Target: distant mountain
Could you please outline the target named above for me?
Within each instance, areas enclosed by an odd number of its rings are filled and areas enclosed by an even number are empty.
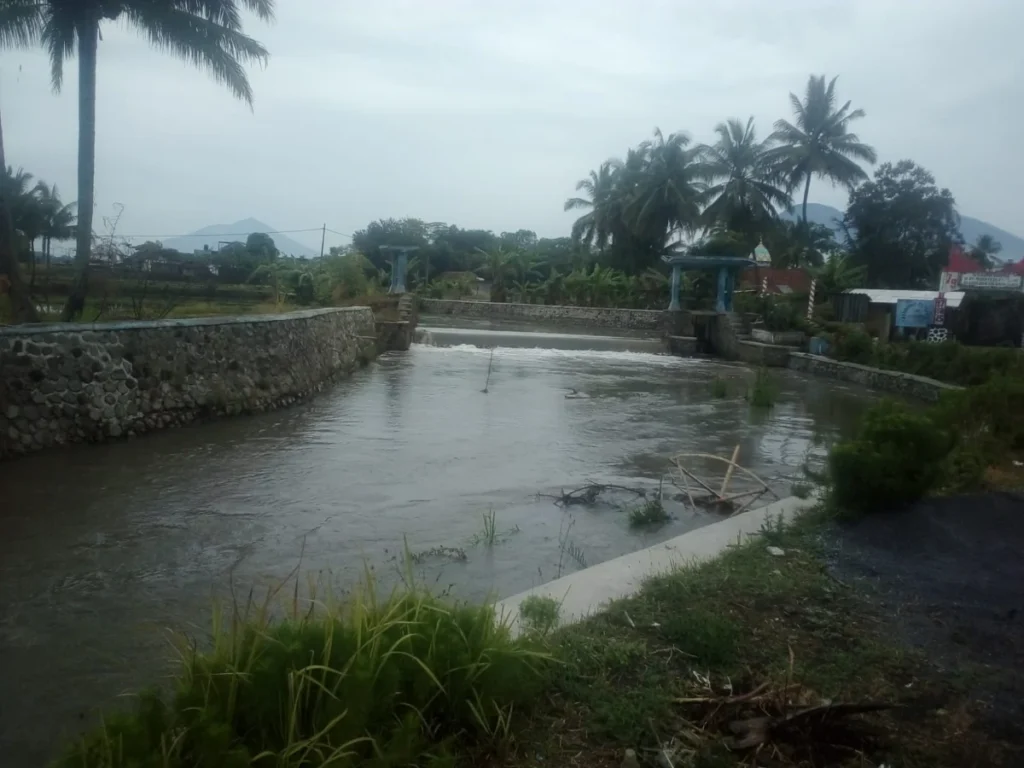
[[[974,244],[979,236],[989,234],[1004,246],[996,258],[1005,261],[1019,261],[1024,259],[1024,238],[1017,236],[1002,229],[972,217],[961,215],[961,234],[968,245]],[[843,233],[837,222],[843,218],[843,212],[831,206],[808,202],[808,218],[810,222],[830,227],[841,241]],[[782,214],[783,219],[796,220],[800,214],[800,209],[797,205],[792,214]]]
[[[310,258],[320,255],[311,249],[282,234],[274,234],[275,228],[252,218],[248,218],[231,224],[208,226],[185,236],[164,241],[163,246],[189,254],[196,250],[201,250],[206,246],[212,251],[218,250],[220,241],[245,241],[250,233],[268,233],[273,239],[279,251],[285,255]]]

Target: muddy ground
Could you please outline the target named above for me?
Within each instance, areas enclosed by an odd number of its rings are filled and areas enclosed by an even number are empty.
[[[904,511],[881,514],[832,528],[828,537],[829,558],[834,577],[866,591],[879,605],[897,637],[907,644],[923,651],[935,665],[967,683],[973,697],[981,703],[980,717],[990,736],[1024,745],[1024,735],[1020,726],[1024,719],[1024,495],[992,493],[925,500]]]

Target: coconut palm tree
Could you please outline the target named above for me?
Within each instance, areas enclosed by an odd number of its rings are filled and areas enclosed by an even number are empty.
[[[16,254],[14,227],[9,201],[3,188],[0,186],[0,293],[6,291],[9,295],[13,322],[39,322],[38,312],[21,275]],[[31,43],[39,32],[39,14],[36,0],[5,0],[0,6],[0,48],[24,47]],[[0,172],[8,168],[4,149],[2,127],[0,125]]]
[[[990,268],[994,265],[994,258],[1003,248],[1002,244],[990,234],[983,234],[978,236],[975,243],[970,249],[970,256],[980,263],[983,267]]]
[[[589,177],[579,181],[576,186],[576,190],[586,193],[587,197],[573,197],[565,201],[564,210],[586,209],[586,213],[576,220],[572,228],[572,237],[575,242],[595,245],[599,250],[603,250],[608,246],[621,213],[618,201],[617,175],[622,167],[621,161],[612,159],[604,162],[597,171],[591,171]]]
[[[75,236],[75,224],[76,220],[74,203],[65,204],[61,199],[59,191],[56,185],[48,185],[43,181],[39,181],[35,189],[43,213],[42,248],[45,261],[48,269],[52,252],[52,240],[66,240]]]
[[[744,125],[739,119],[731,118],[715,127],[718,138],[715,144],[703,147],[707,172],[712,184],[707,190],[707,196],[710,201],[702,214],[707,227],[720,227],[733,231],[744,231],[756,237],[758,225],[777,219],[777,207],[789,208],[791,199],[777,170],[768,159],[770,143],[757,141],[753,116]]]
[[[768,159],[787,180],[790,192],[803,184],[801,220],[806,224],[808,195],[812,177],[817,176],[849,189],[868,177],[857,161],[875,163],[877,158],[874,148],[860,141],[857,135],[849,131],[850,124],[866,115],[863,109],[850,110],[850,100],[837,109],[835,89],[837,76],[826,84],[825,76],[811,75],[808,80],[803,101],[791,92],[790,99],[796,124],[779,119],[769,140],[779,145],[768,152]]]
[[[660,129],[656,128],[652,139],[641,143],[636,155],[643,160],[643,165],[623,181],[628,201],[626,219],[634,233],[643,241],[653,243],[662,249],[674,231],[693,231],[700,221],[702,207],[706,194],[707,167],[703,161],[703,148],[690,146],[691,140],[687,133],[677,132],[665,137]]]
[[[64,319],[70,319],[81,312],[87,288],[88,265],[91,247],[94,200],[97,59],[101,24],[110,21],[119,21],[147,37],[152,44],[210,72],[216,80],[226,85],[236,97],[251,105],[253,94],[242,64],[250,62],[265,62],[268,57],[267,49],[242,32],[241,8],[245,8],[267,22],[272,19],[274,0],[69,0],[38,0],[34,4],[22,0],[5,0],[4,17],[10,25],[8,33],[0,32],[0,44],[19,45],[29,41],[40,41],[50,54],[53,88],[59,91],[63,83],[64,62],[78,54],[79,136],[78,159],[78,219],[75,260],[78,272],[63,312]]]

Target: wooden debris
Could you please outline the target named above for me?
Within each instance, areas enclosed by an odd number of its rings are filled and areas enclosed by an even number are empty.
[[[763,479],[738,463],[740,446],[736,445],[730,458],[704,453],[681,453],[671,457],[678,473],[672,483],[685,492],[692,508],[711,508],[736,514],[746,509],[768,492],[777,499],[780,498]],[[718,490],[713,487],[714,480],[702,478],[685,465],[686,460],[703,459],[726,463],[726,469]],[[755,489],[728,494],[728,488],[737,472],[758,484]],[[704,494],[695,496],[690,490],[691,481],[704,490]],[[742,505],[736,506],[739,499],[746,499]]]

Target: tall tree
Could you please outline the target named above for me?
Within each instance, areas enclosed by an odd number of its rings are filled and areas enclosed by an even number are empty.
[[[980,263],[983,267],[990,268],[996,263],[994,257],[1001,252],[1003,247],[1001,243],[990,234],[983,234],[978,236],[975,243],[970,249],[970,256]]]
[[[706,226],[746,233],[753,237],[765,234],[765,230],[777,217],[776,207],[788,207],[792,200],[768,154],[770,143],[757,141],[753,116],[744,125],[740,120],[732,118],[714,127],[719,139],[712,145],[704,147],[707,172],[712,184],[707,190],[708,204],[703,213]]]
[[[9,294],[12,317],[15,323],[38,322],[39,318],[37,310],[21,274],[16,253],[14,225],[9,200],[4,190],[0,188],[0,278],[6,278],[6,289]],[[36,0],[5,0],[0,6],[0,48],[24,47],[36,39],[41,28],[41,18]],[[0,172],[8,169],[3,139],[2,126],[0,126]]]
[[[835,90],[837,76],[826,83],[825,76],[810,75],[803,100],[790,92],[790,100],[796,124],[780,119],[774,125],[775,131],[768,139],[779,144],[768,153],[768,158],[787,179],[791,191],[803,184],[801,220],[806,224],[809,189],[812,177],[816,176],[851,190],[860,182],[869,178],[857,161],[874,164],[877,159],[875,150],[849,131],[850,124],[866,115],[863,109],[850,110],[850,100],[838,108]]]
[[[708,169],[703,160],[703,148],[691,145],[691,138],[684,132],[677,132],[665,137],[660,129],[656,128],[652,139],[642,143],[638,152],[644,164],[626,179],[629,189],[629,202],[626,211],[627,221],[636,235],[645,241],[657,244],[658,250],[662,250],[671,236],[681,231],[694,231],[701,221],[702,206],[706,198]]]
[[[572,237],[574,241],[594,246],[603,251],[610,243],[615,226],[621,217],[617,173],[622,169],[622,162],[615,160],[608,160],[601,164],[597,171],[591,171],[588,177],[577,182],[576,191],[585,193],[586,197],[574,197],[567,199],[563,207],[566,211],[582,209],[588,211],[577,219],[572,228]]]
[[[216,80],[226,85],[236,97],[251,105],[254,97],[242,64],[252,62],[264,63],[269,55],[264,47],[243,33],[241,9],[245,8],[267,22],[273,18],[274,0],[74,0],[39,0],[34,4],[35,18],[27,18],[26,4],[19,0],[6,0],[25,15],[22,21],[24,37],[40,40],[50,54],[53,86],[58,92],[63,85],[64,61],[78,54],[79,138],[78,155],[78,221],[75,258],[77,273],[63,312],[64,319],[71,319],[81,313],[87,290],[89,256],[91,248],[94,200],[97,60],[101,24],[118,20],[146,37],[151,44],[210,72]],[[0,37],[0,41],[10,43],[13,39]]]
[[[874,179],[861,185],[851,193],[844,223],[851,236],[851,264],[866,267],[868,284],[872,286],[902,289],[935,287],[951,246],[960,241],[959,222],[954,199],[949,190],[937,188],[933,175],[908,159],[895,164],[885,163],[877,169]]]

